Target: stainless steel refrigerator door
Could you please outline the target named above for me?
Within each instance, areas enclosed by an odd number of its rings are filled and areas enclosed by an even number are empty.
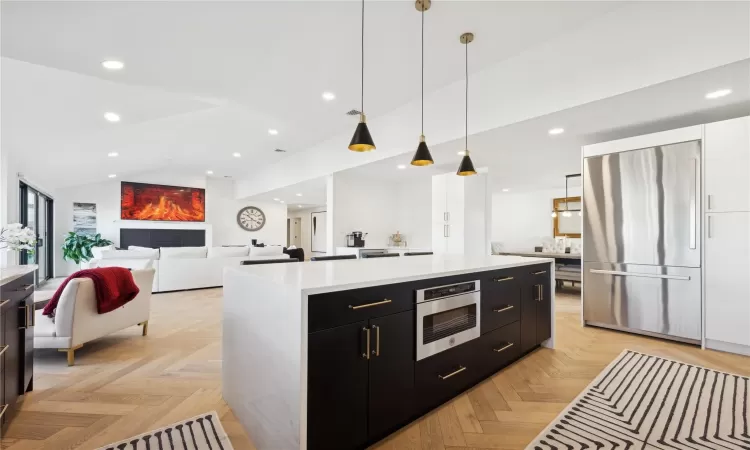
[[[584,320],[594,325],[605,325],[692,340],[701,340],[701,268],[645,266],[647,265],[597,263],[586,262],[583,267],[584,309]]]
[[[585,158],[583,172],[583,261],[642,264],[664,266],[700,267],[700,141],[688,142]]]

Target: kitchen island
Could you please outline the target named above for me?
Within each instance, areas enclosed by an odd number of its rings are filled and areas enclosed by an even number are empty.
[[[541,345],[554,346],[554,299],[550,281],[554,276],[554,259],[508,256],[424,256],[229,267],[224,273],[223,349],[222,380],[224,397],[258,449],[356,449],[374,443],[486,378]]]

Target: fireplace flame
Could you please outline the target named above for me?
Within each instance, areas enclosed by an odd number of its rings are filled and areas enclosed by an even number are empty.
[[[203,221],[205,218],[205,212],[200,204],[193,204],[194,211],[187,211],[169,199],[164,196],[160,196],[158,204],[150,203],[144,206],[143,209],[134,214],[133,219],[140,220],[182,221]]]

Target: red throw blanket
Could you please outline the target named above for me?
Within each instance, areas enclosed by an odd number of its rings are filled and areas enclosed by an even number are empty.
[[[59,287],[43,311],[43,315],[54,317],[58,302],[63,291],[70,280],[77,278],[88,278],[93,281],[97,302],[97,310],[100,315],[114,310],[124,305],[135,298],[139,292],[139,288],[135,283],[132,274],[129,269],[118,267],[107,267],[105,268],[97,268],[78,271],[68,277]]]

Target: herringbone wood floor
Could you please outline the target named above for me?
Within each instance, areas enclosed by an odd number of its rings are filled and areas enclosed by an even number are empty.
[[[137,326],[83,347],[77,354],[75,367],[67,368],[64,354],[53,351],[39,351],[35,360],[35,391],[25,399],[20,414],[10,427],[2,444],[2,449],[91,449],[211,410],[217,410],[236,450],[255,448],[221,398],[220,379],[221,289],[155,295],[148,336],[143,339]],[[558,294],[556,323],[558,341],[556,350],[540,349],[461,396],[406,427],[372,448],[379,449],[522,449],[613,359],[625,348],[750,376],[750,358],[708,351],[664,341],[580,326],[578,295]]]

